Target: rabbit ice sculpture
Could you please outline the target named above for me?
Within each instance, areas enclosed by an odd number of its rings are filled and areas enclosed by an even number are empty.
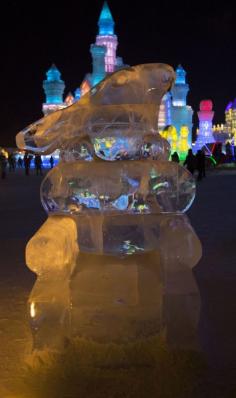
[[[35,153],[48,154],[60,149],[60,163],[48,173],[41,184],[41,201],[48,214],[48,219],[30,240],[26,248],[26,262],[29,268],[38,275],[29,299],[29,310],[33,334],[34,348],[61,348],[66,340],[78,336],[101,342],[125,342],[160,334],[164,329],[169,343],[181,347],[194,347],[196,343],[196,331],[199,317],[200,297],[192,270],[201,257],[201,245],[185,214],[195,197],[195,181],[186,169],[174,162],[169,162],[169,144],[157,131],[158,112],[162,97],[171,87],[175,79],[175,73],[169,65],[152,63],[134,66],[120,70],[108,76],[73,105],[53,113],[32,124],[17,135],[16,140],[19,148]]]

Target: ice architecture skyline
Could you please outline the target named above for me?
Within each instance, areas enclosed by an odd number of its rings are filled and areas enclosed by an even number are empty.
[[[135,138],[139,141],[139,150],[141,147],[141,138],[149,132],[157,132],[157,127],[158,113],[164,90],[167,91],[173,84],[175,77],[174,70],[170,67],[163,64],[145,64],[122,69],[112,74],[98,84],[82,97],[81,100],[64,109],[58,110],[47,116],[42,118],[17,134],[16,138],[17,146],[20,148],[37,153],[44,154],[51,153],[56,149],[66,147],[67,142],[73,138],[77,137],[85,139],[94,140],[110,136],[109,127],[112,126],[116,127],[112,130],[112,136],[125,137],[134,136],[133,129],[138,128]],[[127,147],[128,151],[132,151],[132,143]]]
[[[49,153],[60,147],[61,153],[60,163],[48,173],[41,185],[41,200],[49,217],[27,244],[26,251],[26,264],[38,276],[29,299],[29,306],[34,348],[38,349],[63,347],[66,340],[81,337],[103,343],[113,342],[118,344],[147,338],[162,333],[165,329],[168,343],[180,347],[197,347],[197,327],[199,316],[200,296],[192,270],[201,257],[201,245],[184,212],[190,207],[195,195],[195,182],[191,174],[180,165],[168,161],[170,148],[168,142],[157,133],[158,110],[163,96],[172,87],[176,74],[170,66],[163,64],[143,64],[120,70],[109,76],[76,103],[62,110],[57,111],[32,124],[18,134],[16,138],[19,148],[38,153]]]
[[[129,65],[124,64],[123,59],[117,55],[118,38],[115,32],[115,23],[111,11],[107,2],[105,0],[98,21],[98,33],[96,36],[95,43],[90,45],[90,51],[92,59],[92,72],[86,74],[81,84],[75,91],[73,100],[77,101],[87,92],[102,80],[109,74],[114,72],[119,69],[128,67]],[[185,158],[188,149],[192,147],[192,133],[193,121],[192,123],[193,109],[187,103],[187,97],[189,90],[189,86],[186,80],[186,72],[181,64],[176,67],[176,81],[172,88],[171,92],[167,92],[163,98],[159,111],[158,126],[159,131],[163,130],[166,126],[174,125],[177,131],[177,149],[181,158]],[[43,83],[43,87],[45,95],[45,102],[42,108],[44,115],[45,115],[68,106],[68,94],[63,102],[63,93],[65,89],[65,83],[61,79],[59,70],[53,64],[46,74],[47,78]],[[188,145],[185,151],[179,150],[181,138],[181,128],[183,125],[188,127],[189,132],[188,137]]]

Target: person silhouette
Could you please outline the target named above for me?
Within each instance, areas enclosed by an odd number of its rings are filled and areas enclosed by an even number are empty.
[[[185,166],[185,165],[187,166],[187,170],[192,174],[194,174],[195,168],[195,157],[192,151],[192,149],[190,149],[189,148],[188,153],[185,160],[183,165]]]
[[[34,164],[35,162],[36,175],[42,175],[42,160],[40,155],[35,155]]]
[[[203,150],[198,150],[196,156],[196,168],[198,172],[198,176],[197,179],[198,181],[202,180],[203,177],[205,177],[205,154]]]
[[[51,170],[54,166],[54,159],[52,155],[49,160],[50,164],[50,165]]]
[[[6,172],[7,164],[7,160],[4,154],[2,153],[0,153],[0,164],[1,178],[4,179],[6,178]]]
[[[174,152],[171,156],[171,160],[174,162],[179,163],[180,159],[179,161],[179,156],[177,152]]]
[[[26,153],[24,156],[24,160],[25,174],[26,175],[28,176],[29,174],[31,160],[31,156],[30,158],[29,154]]]

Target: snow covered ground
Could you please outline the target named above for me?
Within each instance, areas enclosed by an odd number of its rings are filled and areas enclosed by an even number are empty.
[[[207,178],[198,183],[196,199],[188,214],[195,229],[203,245],[203,257],[194,271],[202,296],[202,311],[199,328],[199,333],[202,346],[212,365],[218,369],[218,374],[222,376],[219,382],[226,383],[227,376],[232,379],[233,370],[236,366],[236,210],[236,171],[212,171],[208,173]],[[7,390],[13,383],[25,355],[30,352],[31,342],[31,336],[27,321],[26,307],[27,299],[35,280],[35,275],[25,266],[24,255],[26,243],[47,217],[40,203],[39,188],[42,177],[34,175],[33,169],[30,176],[25,176],[22,170],[16,172],[8,174],[6,180],[0,180],[0,299],[0,398],[7,397]]]
[[[30,352],[31,344],[31,337],[27,317],[26,307],[28,295],[34,283],[35,277],[33,273],[29,271],[25,265],[24,256],[25,246],[27,241],[38,228],[46,217],[40,204],[39,193],[39,189],[41,177],[33,175],[25,176],[21,170],[16,173],[8,173],[6,180],[0,180],[0,280],[0,397],[5,398],[7,389],[14,383],[14,377],[19,370],[23,359],[26,354]]]

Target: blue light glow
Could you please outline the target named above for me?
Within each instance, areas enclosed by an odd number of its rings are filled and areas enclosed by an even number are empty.
[[[45,92],[46,98],[46,104],[62,104],[63,102],[63,95],[65,87],[64,81],[60,79],[61,74],[54,64],[53,64],[46,74],[47,75],[47,79],[43,81],[43,88]]]
[[[113,206],[119,210],[124,210],[128,208],[128,206],[129,200],[128,195],[121,195],[120,197],[113,202]]]
[[[181,65],[179,65],[176,70],[176,79],[175,84],[185,84],[186,82],[186,80],[185,75],[186,77],[186,73],[185,71]]]
[[[79,100],[81,97],[81,92],[80,88],[77,88],[75,91],[74,95],[75,99],[75,101]]]
[[[61,74],[55,65],[54,63],[49,70],[48,70],[46,74],[47,76],[47,81],[50,82],[61,81],[59,82],[63,81],[60,79],[61,75]]]
[[[99,29],[99,35],[113,35],[114,33],[114,21],[108,5],[106,1],[105,1],[100,15],[98,23]]]

